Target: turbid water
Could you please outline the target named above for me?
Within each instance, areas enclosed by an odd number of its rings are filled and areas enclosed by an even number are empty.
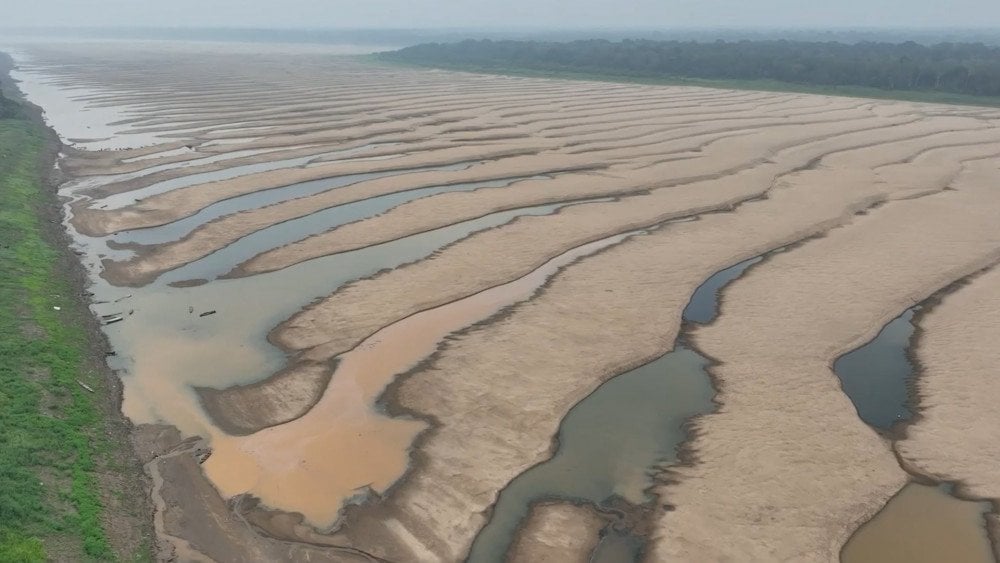
[[[193,387],[224,387],[255,382],[281,369],[286,361],[285,354],[267,342],[267,332],[316,298],[327,295],[343,284],[385,269],[422,259],[436,250],[477,231],[500,225],[520,216],[549,214],[566,204],[552,204],[494,214],[363,249],[312,260],[279,271],[245,278],[220,280],[198,287],[172,288],[163,280],[142,288],[126,290],[113,287],[98,278],[91,290],[95,293],[95,314],[124,313],[127,320],[104,328],[119,355],[110,359],[113,368],[121,370],[125,387],[123,410],[135,423],[164,421],[175,425],[188,434],[209,436],[213,431],[199,405]],[[109,252],[100,240],[76,235],[84,263],[97,272],[101,255]],[[245,297],[253,294],[256,305],[248,306]],[[202,318],[199,313],[215,309],[215,315]],[[240,353],[218,355],[219,348]]]
[[[995,563],[986,529],[984,513],[991,509],[988,503],[964,501],[952,496],[947,486],[933,486],[911,483],[903,488],[874,518],[860,528],[846,544],[841,554],[841,561],[847,563]]]
[[[908,383],[913,376],[913,367],[908,356],[908,348],[915,329],[911,322],[916,308],[911,308],[887,324],[872,341],[836,359],[833,369],[840,379],[844,390],[854,404],[860,417],[868,424],[885,431],[897,422],[908,420],[913,415],[908,407]]]
[[[651,474],[659,467],[676,462],[678,446],[687,438],[683,423],[691,417],[711,410],[714,391],[705,369],[709,361],[690,348],[678,344],[674,350],[646,364],[610,379],[570,410],[562,422],[558,436],[558,450],[552,458],[522,473],[500,493],[490,520],[477,537],[467,558],[470,563],[502,562],[520,525],[528,513],[532,504],[543,500],[560,499],[602,506],[620,498],[634,505],[643,505],[651,500],[646,490],[651,484]],[[696,323],[710,323],[718,314],[719,291],[763,258],[761,254],[713,274],[696,289],[683,313],[683,320]],[[642,540],[623,532],[613,532],[604,538],[595,552],[594,561],[609,562],[632,561],[641,550]]]
[[[433,354],[445,336],[486,319],[508,306],[530,298],[540,286],[569,263],[614,245],[636,233],[630,232],[587,243],[557,256],[525,276],[456,301],[412,315],[376,332],[349,352],[340,355],[334,374],[320,401],[302,417],[246,436],[214,436],[214,453],[204,465],[207,474],[226,497],[250,492],[270,507],[298,511],[311,522],[324,527],[334,524],[343,503],[370,490],[381,494],[402,476],[409,464],[409,450],[418,433],[427,427],[423,421],[387,416],[375,405],[387,384]],[[309,352],[305,358],[316,361],[329,359]],[[628,464],[621,464],[620,471],[632,469]],[[605,442],[612,443],[616,437],[608,435]]]

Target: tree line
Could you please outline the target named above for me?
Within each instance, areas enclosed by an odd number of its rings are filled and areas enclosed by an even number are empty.
[[[977,43],[944,43],[936,44],[865,42],[850,44],[835,42],[808,42],[783,40],[715,42],[633,40],[613,41],[595,39],[567,42],[470,40],[454,43],[427,43],[381,54],[384,59],[425,65],[493,71],[560,71],[632,78],[732,80],[765,80],[812,86],[854,86],[893,90],[925,91],[980,96],[1000,96],[1000,48]]]
[[[22,114],[20,106],[18,103],[4,96],[2,91],[0,91],[0,119],[13,118],[21,117]]]

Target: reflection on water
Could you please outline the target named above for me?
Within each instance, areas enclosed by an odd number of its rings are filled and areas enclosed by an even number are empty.
[[[911,308],[885,326],[873,340],[863,346],[840,357],[834,364],[834,370],[840,379],[844,390],[854,404],[860,417],[868,424],[879,429],[889,429],[895,422],[908,420],[913,414],[907,407],[908,393],[908,383],[913,374],[913,368],[907,355],[907,351],[914,331],[911,321],[916,308]]]
[[[846,544],[841,554],[841,561],[847,563],[995,563],[985,525],[984,513],[990,510],[988,503],[960,500],[950,495],[947,486],[932,486],[910,483],[888,502],[882,511],[858,530]]]

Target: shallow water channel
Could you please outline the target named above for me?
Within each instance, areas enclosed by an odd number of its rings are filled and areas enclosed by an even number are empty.
[[[683,424],[694,415],[711,412],[715,392],[705,369],[709,361],[694,350],[678,343],[672,351],[646,364],[610,379],[570,410],[562,422],[558,436],[558,449],[553,457],[519,475],[500,493],[490,520],[477,537],[467,558],[470,563],[502,562],[519,527],[534,503],[555,499],[606,507],[619,497],[634,505],[647,504],[651,499],[647,492],[655,468],[677,462],[677,447],[688,437]],[[761,254],[713,274],[697,288],[683,313],[684,322],[710,323],[718,314],[719,290],[764,258]],[[594,551],[593,560],[607,563],[636,560],[642,551],[642,539],[612,529]]]
[[[250,234],[198,260],[183,266],[165,275],[164,281],[170,283],[194,279],[213,279],[229,272],[240,264],[265,251],[286,245],[349,223],[379,215],[395,207],[422,197],[452,192],[469,191],[486,187],[504,187],[528,177],[499,180],[445,185],[398,192],[331,207],[291,220],[275,224]]]

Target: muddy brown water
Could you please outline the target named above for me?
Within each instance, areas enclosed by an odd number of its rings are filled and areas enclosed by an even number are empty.
[[[266,341],[267,332],[315,299],[329,294],[342,285],[378,271],[422,259],[442,247],[479,230],[503,224],[519,216],[548,214],[564,206],[556,204],[499,213],[359,250],[304,262],[283,270],[244,278],[220,280],[196,287],[175,288],[159,282],[143,288],[125,290],[110,286],[99,279],[91,289],[98,303],[93,308],[97,315],[124,313],[127,320],[104,328],[118,355],[110,359],[113,368],[121,370],[125,388],[123,410],[134,422],[165,422],[177,426],[187,435],[211,436],[216,430],[203,414],[193,387],[226,387],[256,382],[282,369],[286,355]],[[84,245],[89,265],[97,272],[99,247]],[[199,317],[200,312],[217,311],[213,316]]]
[[[846,544],[841,553],[841,562],[849,563],[995,563],[987,532],[983,514],[991,509],[988,503],[959,500],[951,495],[947,486],[930,486],[911,482],[888,502],[881,512],[857,531]]]
[[[322,398],[310,411],[298,419],[245,436],[213,436],[213,454],[203,465],[208,476],[225,497],[251,492],[269,507],[302,513],[313,524],[324,527],[334,524],[344,504],[372,492],[381,494],[402,476],[409,465],[409,450],[418,433],[427,427],[421,420],[388,417],[375,405],[387,384],[434,353],[445,336],[494,315],[507,306],[530,298],[535,291],[567,264],[620,242],[635,233],[625,233],[582,245],[553,258],[534,271],[514,281],[411,316],[381,329],[350,351],[339,356],[336,370]]]
[[[162,281],[142,288],[125,290],[112,287],[98,277],[100,255],[109,253],[104,240],[75,235],[76,246],[92,273],[96,315],[123,313],[126,321],[104,327],[118,355],[109,360],[124,382],[123,412],[135,423],[167,423],[175,426],[185,435],[207,437],[220,460],[226,458],[227,438],[204,413],[194,387],[222,388],[256,382],[282,369],[288,358],[265,340],[268,331],[315,299],[329,294],[345,283],[425,257],[444,246],[481,230],[497,226],[520,216],[549,214],[570,204],[550,204],[502,212],[363,249],[312,260],[275,272],[184,288],[169,287]],[[333,520],[345,495],[360,479],[378,491],[390,485],[407,466],[409,444],[423,423],[385,418],[372,408],[379,385],[373,384],[366,388],[349,386],[352,393],[333,393],[325,404],[321,399],[316,414],[283,433],[281,448],[316,454],[300,467],[307,477],[281,477],[289,464],[268,462],[268,472],[260,486],[276,485],[282,490],[274,495],[260,494],[276,508],[306,513],[320,526]],[[370,453],[371,464],[358,463],[356,472],[343,474],[343,480],[329,480],[323,470],[318,474],[312,471],[329,461],[330,446],[353,454],[359,427],[366,438],[363,448]],[[296,484],[317,475],[331,487],[340,484],[337,493],[294,496]],[[236,485],[225,473],[217,486],[224,491],[258,490],[247,484],[246,473],[235,476]],[[345,423],[327,433],[332,419]],[[371,428],[385,435],[372,440]],[[294,434],[295,428],[318,432]],[[325,414],[324,422],[309,426]],[[216,311],[212,316],[199,316],[206,311]],[[271,248],[262,240],[262,250]],[[299,459],[290,454],[282,459]],[[212,259],[222,262],[223,254]],[[371,469],[386,466],[382,472]]]

